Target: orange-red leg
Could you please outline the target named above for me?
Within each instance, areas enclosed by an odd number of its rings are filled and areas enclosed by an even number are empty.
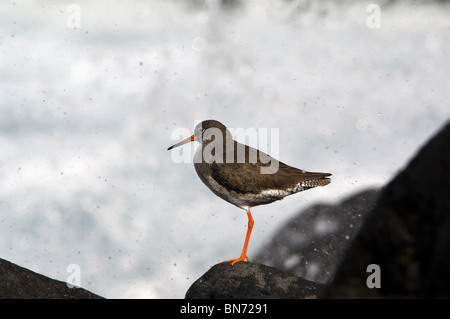
[[[254,223],[251,213],[249,208],[247,212],[248,218],[248,227],[246,236],[242,252],[240,257],[238,258],[226,260],[221,262],[221,263],[225,262],[229,262],[233,265],[238,262],[247,260],[248,262],[249,260],[249,259],[246,253],[247,253],[247,249],[250,238],[250,237]]]

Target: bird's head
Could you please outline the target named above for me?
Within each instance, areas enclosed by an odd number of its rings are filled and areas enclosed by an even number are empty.
[[[197,125],[194,130],[194,134],[191,136],[169,147],[168,150],[172,149],[190,142],[195,141],[201,143],[213,140],[216,136],[221,135],[224,142],[228,134],[231,136],[231,134],[227,128],[223,124],[218,121],[214,120],[205,120],[198,124]]]

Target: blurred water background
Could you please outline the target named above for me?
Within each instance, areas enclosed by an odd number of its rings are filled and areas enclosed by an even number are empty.
[[[176,164],[166,149],[182,136],[172,139],[172,132],[180,127],[192,131],[198,121],[213,118],[232,128],[279,128],[279,159],[303,170],[333,172],[333,182],[326,187],[291,196],[282,201],[253,209],[255,224],[248,252],[250,259],[280,226],[303,208],[317,202],[335,202],[365,187],[383,185],[403,167],[415,152],[450,116],[449,74],[450,70],[450,8],[446,1],[379,1],[379,21],[371,1],[72,1],[30,1],[1,1],[0,10],[0,257],[55,279],[66,281],[68,265],[76,264],[81,271],[81,286],[107,298],[182,298],[191,283],[218,261],[239,256],[246,230],[247,218],[243,211],[214,196],[199,180],[191,164]]]

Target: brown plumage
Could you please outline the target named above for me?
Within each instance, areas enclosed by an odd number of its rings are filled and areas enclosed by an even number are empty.
[[[240,258],[229,260],[233,263],[247,259],[246,251],[253,223],[253,219],[250,212],[250,208],[280,200],[289,195],[319,186],[324,186],[330,183],[330,173],[309,172],[289,166],[271,157],[265,153],[243,144],[234,141],[228,129],[220,122],[213,120],[207,120],[197,125],[192,136],[168,148],[168,150],[192,141],[197,141],[202,144],[196,151],[194,157],[194,167],[199,177],[212,192],[223,199],[247,211],[249,219],[249,226],[243,251]]]

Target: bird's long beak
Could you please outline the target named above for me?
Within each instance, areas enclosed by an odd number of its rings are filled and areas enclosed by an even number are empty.
[[[182,145],[193,141],[195,140],[194,135],[191,136],[169,147],[167,150],[170,150],[174,148]]]

